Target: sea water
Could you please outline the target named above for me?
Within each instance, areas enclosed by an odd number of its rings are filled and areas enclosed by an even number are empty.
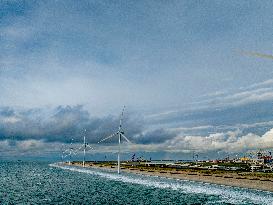
[[[126,173],[119,175],[114,172],[92,168],[86,168],[66,166],[41,162],[0,162],[0,204],[124,204],[220,204],[273,204],[273,193],[257,190],[217,185],[207,183],[148,176]]]

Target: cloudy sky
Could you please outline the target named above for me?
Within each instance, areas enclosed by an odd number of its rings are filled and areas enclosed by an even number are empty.
[[[30,157],[45,158],[53,158],[60,155],[60,150],[68,147],[73,137],[75,145],[81,143],[85,128],[88,142],[97,148],[90,154],[98,157],[106,153],[113,154],[117,148],[113,140],[100,145],[96,144],[100,139],[109,135],[117,128],[122,106],[126,105],[124,128],[126,135],[134,143],[124,146],[123,150],[128,154],[135,152],[147,157],[184,159],[191,157],[193,152],[199,153],[200,158],[234,155],[261,148],[267,150],[273,149],[273,34],[273,1],[106,1],[46,1],[0,0],[0,158]]]

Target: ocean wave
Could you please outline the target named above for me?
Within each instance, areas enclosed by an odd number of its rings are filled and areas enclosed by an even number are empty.
[[[85,168],[68,166],[57,164],[50,164],[51,167],[54,167],[75,172],[79,172],[98,176],[107,179],[126,183],[144,185],[142,186],[164,189],[171,189],[180,192],[184,194],[203,194],[216,196],[220,197],[218,203],[224,202],[228,203],[237,204],[247,204],[251,203],[258,204],[266,204],[268,205],[273,204],[273,194],[270,192],[256,190],[243,188],[233,187],[229,186],[212,184],[200,182],[197,182],[186,180],[169,179],[161,177],[152,177],[143,175],[127,173],[119,174],[112,172],[104,170],[93,168]]]

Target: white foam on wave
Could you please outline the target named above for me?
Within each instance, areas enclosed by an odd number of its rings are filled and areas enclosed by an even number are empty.
[[[242,188],[236,188],[228,186],[222,185],[216,185],[207,183],[188,181],[190,180],[179,180],[169,179],[161,177],[151,177],[143,175],[129,174],[125,174],[119,175],[115,173],[109,172],[104,171],[92,168],[86,168],[74,167],[56,164],[50,164],[50,166],[72,171],[77,172],[85,173],[99,176],[110,180],[119,181],[132,184],[137,184],[156,188],[176,190],[186,194],[202,194],[218,196],[224,202],[239,204],[245,203],[249,205],[249,203],[273,205],[273,194],[269,192],[248,189]]]

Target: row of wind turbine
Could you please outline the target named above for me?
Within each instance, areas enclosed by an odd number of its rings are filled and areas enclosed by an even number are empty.
[[[119,125],[117,131],[99,141],[98,144],[99,144],[112,138],[117,137],[118,141],[118,153],[117,157],[118,165],[118,174],[120,174],[120,160],[121,146],[122,140],[124,140],[130,143],[131,143],[129,139],[125,136],[125,133],[122,126],[124,113],[125,109],[125,105],[122,110],[122,112],[120,116]],[[85,131],[83,138],[83,143],[80,148],[77,149],[77,151],[79,151],[83,150],[83,162],[82,164],[84,168],[85,166],[85,161],[86,151],[89,150],[94,150],[86,141],[86,128]],[[68,156],[69,156],[69,166],[71,163],[71,159],[72,155],[76,155],[78,153],[73,149],[72,145],[72,141],[70,145],[70,148],[62,152],[62,160]],[[69,153],[68,154],[64,156],[65,153]]]

